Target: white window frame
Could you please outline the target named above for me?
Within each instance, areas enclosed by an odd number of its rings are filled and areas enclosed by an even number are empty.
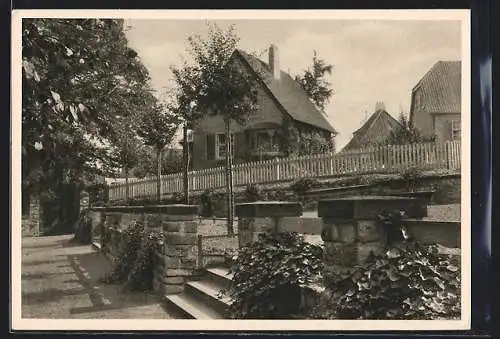
[[[220,148],[223,144],[226,148],[225,143],[221,143],[219,140],[219,136],[225,136],[225,133],[216,133],[215,136],[215,159],[218,160],[223,160],[225,159],[225,155],[223,153],[221,156],[220,152]],[[235,153],[234,133],[231,133],[232,148],[232,152],[233,158]]]
[[[451,122],[452,129],[452,133],[451,137],[453,141],[457,140],[461,140],[461,120],[459,119],[453,119]],[[458,137],[457,138],[456,133],[458,133]],[[458,129],[457,127],[458,124]]]

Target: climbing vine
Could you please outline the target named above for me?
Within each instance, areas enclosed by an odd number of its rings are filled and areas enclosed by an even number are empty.
[[[414,242],[413,246],[404,248],[392,247],[385,254],[373,257],[365,264],[348,273],[329,286],[321,302],[311,314],[312,318],[336,319],[459,319],[461,302],[460,291],[460,273],[458,256],[439,254],[436,246],[420,246]]]
[[[161,249],[163,236],[161,232],[148,230],[145,230],[143,222],[136,222],[125,230],[124,238],[124,242],[121,247],[122,248],[114,261],[114,266],[112,272],[104,277],[102,280],[107,283],[116,284],[124,284],[125,288],[142,291],[151,290],[153,287],[155,256]]]
[[[230,316],[235,319],[271,319],[288,318],[296,316],[301,313],[300,304],[301,295],[300,286],[309,282],[318,277],[322,270],[322,248],[305,242],[302,236],[295,233],[282,233],[272,235],[262,234],[260,241],[255,243],[250,246],[242,248],[232,261],[233,265],[231,271],[235,274],[228,292],[233,301],[230,307]]]

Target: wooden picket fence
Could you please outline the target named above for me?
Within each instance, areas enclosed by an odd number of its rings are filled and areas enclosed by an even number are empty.
[[[355,175],[375,173],[397,173],[408,168],[417,167],[423,170],[442,169],[459,170],[461,165],[461,145],[459,141],[450,141],[443,143],[420,143],[416,144],[383,146],[345,152],[282,158],[264,161],[246,163],[234,165],[233,170],[234,185],[259,184],[282,181],[295,180],[306,177],[333,177],[343,175]],[[191,191],[221,188],[225,186],[225,174],[224,167],[219,167],[189,172],[189,185]],[[130,199],[156,196],[156,180],[153,176],[148,178],[131,180],[129,184]],[[168,174],[161,177],[161,194],[169,194],[183,191],[182,182],[182,173]],[[126,196],[125,183],[110,186],[109,193],[109,200],[123,200]]]

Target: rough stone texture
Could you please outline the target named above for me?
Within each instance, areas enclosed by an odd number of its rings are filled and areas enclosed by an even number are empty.
[[[166,294],[175,294],[182,293],[184,289],[184,284],[162,284],[163,289],[159,292],[161,293]]]
[[[382,226],[374,220],[358,220],[357,223],[357,234],[359,242],[369,242],[382,240],[385,236],[385,232]]]
[[[245,217],[273,217],[296,216],[302,216],[302,207],[299,203],[295,202],[271,201],[260,201],[262,202],[257,202],[236,204],[236,215],[238,218]]]
[[[162,225],[164,233],[165,232],[178,232],[181,230],[181,226],[182,226],[180,222],[166,221],[162,221]]]
[[[369,242],[367,243],[358,243],[357,254],[357,262],[358,264],[362,264],[366,262],[372,252],[377,255],[382,253],[385,247],[383,243],[377,242]]]
[[[265,233],[271,233],[277,231],[277,225],[280,224],[280,217],[240,217],[238,220],[238,237],[239,247],[247,246],[259,240],[259,235]]]
[[[42,209],[38,196],[32,195],[29,202],[29,214],[22,217],[22,236],[39,236],[40,234],[43,217],[42,219]]]
[[[196,221],[187,221],[182,224],[183,228],[182,228],[185,233],[197,233],[198,225]]]
[[[421,199],[401,197],[381,196],[356,196],[354,197],[338,198],[334,199],[322,200],[318,202],[318,216],[323,217],[350,219],[373,219],[379,214],[384,211],[391,212],[397,210],[405,210],[409,216],[415,218],[427,217],[427,210],[425,201]]]
[[[175,284],[183,284],[185,280],[185,276],[168,276],[163,279],[164,284],[170,285]]]
[[[165,243],[171,245],[196,245],[197,235],[192,233],[171,232],[167,232],[164,234],[165,238]]]
[[[461,221],[444,221],[422,220],[413,220],[411,221],[404,221],[409,234],[421,244],[439,244],[446,247],[453,248],[461,248]]]
[[[145,229],[160,229],[161,227],[162,216],[158,214],[151,214],[147,213],[149,214],[144,214],[144,221]]]
[[[331,265],[350,266],[357,263],[357,250],[358,248],[356,244],[346,244],[338,242],[325,242],[324,246],[324,258],[325,262]]]
[[[192,206],[181,205],[177,205],[167,210],[177,214],[172,215],[168,214],[162,214],[162,224],[164,232],[164,269],[163,280],[165,294],[178,293],[182,292],[185,281],[192,275],[197,263],[197,223],[194,218]]]

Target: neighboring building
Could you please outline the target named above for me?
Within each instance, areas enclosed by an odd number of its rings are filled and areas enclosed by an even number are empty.
[[[375,111],[360,128],[353,133],[353,137],[343,149],[343,151],[349,151],[379,144],[385,141],[389,136],[392,130],[401,124],[385,110],[385,106],[382,102],[378,102],[375,107]]]
[[[410,117],[410,122],[426,136],[436,136],[436,140],[442,141],[455,140],[460,140],[461,132],[461,61],[438,61],[423,77],[412,90]]]
[[[241,67],[261,79],[259,89],[259,109],[250,116],[246,123],[242,126],[236,123],[232,123],[234,157],[235,163],[239,162],[271,158],[284,155],[283,145],[280,141],[280,137],[284,132],[285,126],[295,126],[300,133],[316,132],[326,138],[334,137],[336,132],[320,110],[315,106],[301,87],[289,74],[280,70],[277,46],[271,45],[269,52],[269,65],[241,50],[236,50],[232,57],[236,67]],[[221,116],[210,117],[206,116],[197,123],[193,130],[193,168],[207,168],[224,165],[226,139],[224,132],[224,123]]]

